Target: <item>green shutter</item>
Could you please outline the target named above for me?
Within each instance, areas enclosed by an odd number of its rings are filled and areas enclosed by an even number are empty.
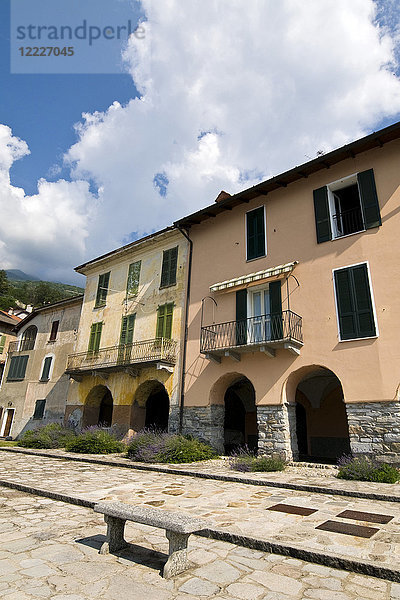
[[[26,368],[29,356],[25,354],[24,356],[12,357],[10,363],[9,371],[8,373],[7,380],[23,380],[25,376]]]
[[[4,350],[6,340],[6,336],[5,335],[1,335],[3,336],[0,336],[0,354],[2,354]]]
[[[270,307],[271,315],[271,339],[275,340],[282,339],[283,335],[282,312],[281,285],[281,281],[276,281],[269,284]]]
[[[137,295],[138,291],[140,277],[141,265],[141,261],[137,261],[129,265],[128,277],[127,282],[127,295],[132,296]]]
[[[316,229],[317,239],[317,243],[320,243],[328,241],[332,239],[329,208],[327,187],[325,186],[313,191],[314,201],[314,206]]]
[[[160,287],[165,287],[170,286],[176,284],[177,257],[178,255],[178,246],[163,252],[163,260],[162,267],[161,280]]]
[[[361,202],[364,218],[364,224],[366,229],[377,227],[382,224],[374,176],[373,169],[371,169],[358,173],[357,178],[359,189]]]
[[[98,351],[100,346],[100,341],[103,322],[98,322],[100,323],[96,323],[92,324],[91,329],[89,341],[88,351],[89,353],[93,353]]]
[[[170,339],[172,334],[172,328],[173,310],[174,304],[170,303],[160,306],[158,309],[158,311],[156,337],[161,339],[161,337]]]
[[[247,290],[243,289],[236,292],[236,345],[245,345],[247,342]]]
[[[52,357],[46,357],[44,362],[43,369],[41,376],[41,381],[45,381],[49,380],[49,374],[52,361]]]
[[[44,415],[44,412],[46,401],[45,399],[41,399],[36,401],[35,405],[35,409],[33,417],[33,419],[42,419]]]
[[[264,206],[257,209],[246,213],[247,252],[247,260],[249,260],[265,256],[265,234],[264,211]]]
[[[133,341],[133,335],[134,331],[135,319],[136,315],[134,314],[132,315],[124,316],[122,319],[121,331],[120,342],[121,345],[127,344],[131,344]]]
[[[376,334],[368,276],[367,265],[363,264],[348,268],[335,271],[335,285],[338,311],[340,336],[343,340],[374,336]]]
[[[110,272],[100,275],[99,277],[97,293],[95,307],[105,306],[106,302],[110,275]]]

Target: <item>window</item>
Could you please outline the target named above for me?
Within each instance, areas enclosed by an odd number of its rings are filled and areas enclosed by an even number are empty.
[[[109,283],[110,276],[110,272],[103,274],[99,276],[98,286],[95,305],[95,308],[105,306]]]
[[[27,355],[22,356],[12,357],[10,363],[9,371],[8,372],[7,381],[20,381],[24,379],[28,360],[29,356]]]
[[[376,330],[367,264],[361,264],[333,271],[340,337],[341,340],[346,340],[376,336]]]
[[[37,327],[32,325],[32,326],[28,327],[23,334],[22,339],[22,341],[20,349],[22,351],[28,351],[33,349],[34,347],[36,337],[37,333]]]
[[[92,324],[90,334],[88,349],[88,353],[97,353],[100,347],[100,342],[103,323],[99,322]]]
[[[156,338],[164,338],[171,339],[172,329],[172,324],[174,303],[170,303],[163,305],[158,308]]]
[[[124,316],[122,319],[121,331],[120,342],[121,345],[127,344],[131,344],[133,341],[133,337],[135,321],[136,314],[131,314],[133,315]]]
[[[32,418],[36,420],[43,419],[46,401],[45,399],[36,400],[34,413]]]
[[[236,345],[242,345],[256,343],[261,343],[269,341],[283,339],[282,312],[281,281],[275,281],[266,286],[252,288],[236,291]]]
[[[137,261],[129,265],[128,277],[127,282],[127,296],[133,296],[137,295],[138,291],[140,275],[141,267],[141,261]]]
[[[372,228],[380,226],[381,220],[373,170],[370,169],[314,190],[314,204],[317,238],[317,242],[320,243]]]
[[[6,340],[6,336],[5,335],[1,335],[0,338],[0,354],[2,354],[4,350]]]
[[[177,258],[178,254],[178,246],[170,249],[163,252],[163,259],[162,268],[160,288],[175,285],[176,283]]]
[[[250,260],[262,257],[266,255],[265,217],[265,211],[263,206],[246,213],[246,246],[247,252],[246,259]]]
[[[43,365],[42,373],[40,379],[40,381],[44,382],[49,380],[50,370],[53,358],[50,356],[45,358]]]
[[[57,321],[53,321],[50,336],[49,341],[55,341],[57,337],[58,330],[59,324],[59,320],[55,320]]]

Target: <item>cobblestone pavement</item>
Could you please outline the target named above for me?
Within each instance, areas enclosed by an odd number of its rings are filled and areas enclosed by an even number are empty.
[[[92,600],[140,600],[193,600],[212,597],[221,600],[400,600],[400,584],[346,572],[300,561],[193,536],[189,540],[189,557],[193,565],[191,569],[171,580],[161,579],[160,570],[166,559],[167,543],[164,533],[157,529],[131,524],[127,524],[127,539],[132,542],[131,548],[117,555],[98,555],[105,528],[101,517],[91,510],[7,489],[0,488],[0,597],[10,600]]]
[[[206,519],[216,529],[282,544],[290,544],[321,553],[330,553],[343,558],[369,561],[381,567],[398,568],[400,552],[400,506],[396,503],[346,498],[338,496],[295,491],[195,478],[154,472],[148,472],[7,452],[1,452],[0,457],[0,479],[17,482],[96,501],[105,500],[118,500],[130,504],[145,504],[165,509],[182,511]],[[370,539],[320,530],[315,528],[328,520],[355,525],[362,525],[375,528],[376,532]],[[345,509],[387,515],[393,517],[387,525],[344,519],[337,516]],[[312,515],[304,516],[266,510],[279,502],[317,510]]]

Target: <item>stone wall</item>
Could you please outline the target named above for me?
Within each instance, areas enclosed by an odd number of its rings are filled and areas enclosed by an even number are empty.
[[[297,458],[297,439],[295,433],[295,405],[286,404],[282,405],[257,406],[257,416],[259,436],[258,446],[259,454],[263,454],[275,456],[279,456],[288,461]]]
[[[203,407],[185,407],[183,421],[183,433],[192,435],[210,444],[221,454],[224,452],[224,405],[211,405]]]
[[[354,455],[367,455],[375,458],[380,461],[390,462],[400,464],[400,402],[374,402],[372,403],[356,403],[346,404],[346,408],[349,428],[351,450]]]

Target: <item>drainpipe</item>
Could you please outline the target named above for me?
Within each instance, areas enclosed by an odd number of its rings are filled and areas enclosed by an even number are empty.
[[[184,398],[186,367],[186,353],[188,333],[188,318],[190,294],[192,264],[193,242],[186,231],[179,226],[177,228],[189,243],[189,258],[188,265],[187,286],[185,306],[184,329],[184,334],[182,358],[182,367],[181,376],[180,393],[179,416],[179,433],[182,434],[183,424]]]

